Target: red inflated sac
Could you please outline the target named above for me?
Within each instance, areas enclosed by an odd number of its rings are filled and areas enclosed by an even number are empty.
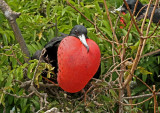
[[[58,83],[61,88],[66,91],[72,93],[78,92],[78,91],[82,90],[89,81],[94,75],[97,71],[100,64],[100,50],[98,46],[94,41],[90,39],[86,39],[87,43],[89,47],[89,51],[88,53],[86,48],[81,42],[78,38],[71,36],[67,36],[69,37],[65,37],[61,42],[58,49]]]
[[[126,27],[126,25],[125,21],[123,17],[120,17],[120,23],[124,26],[120,26],[120,27],[122,30],[125,25]],[[125,12],[122,12],[123,15],[125,15]]]

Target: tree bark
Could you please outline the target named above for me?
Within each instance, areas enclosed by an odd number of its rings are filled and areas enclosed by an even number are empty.
[[[22,51],[25,55],[24,59],[26,63],[27,62],[28,62],[30,58],[30,55],[27,47],[23,37],[22,36],[21,32],[17,24],[16,19],[17,18],[22,14],[17,12],[12,11],[10,7],[8,5],[4,0],[0,0],[0,9],[3,13],[7,19],[14,33],[15,37],[19,44]]]

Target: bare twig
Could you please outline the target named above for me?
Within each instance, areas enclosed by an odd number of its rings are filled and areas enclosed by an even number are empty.
[[[136,16],[136,20],[137,18],[141,12],[147,5],[146,5],[144,6],[138,11],[137,15],[134,16]]]
[[[159,0],[156,0],[156,3],[151,14],[150,20],[147,28],[146,35],[147,36],[148,36],[150,28],[153,18],[157,5]],[[150,0],[149,4],[147,8],[147,9],[144,20],[143,21],[141,29],[141,33],[143,30],[143,26],[144,28],[145,21],[148,15],[149,10],[151,3],[152,0]],[[140,54],[142,54],[145,44],[147,40],[148,39],[143,39],[143,43],[142,48],[140,52]],[[155,30],[156,30],[156,29],[155,28]],[[152,34],[153,34],[153,33],[152,32]]]
[[[38,63],[35,69],[34,73],[31,83],[32,87],[33,86],[34,80],[39,66],[41,61],[42,61],[42,57],[45,53],[46,51],[45,47],[42,51],[40,56],[39,59]]]
[[[24,96],[17,96],[19,95],[9,93],[4,90],[3,89],[3,93],[17,98],[27,98],[31,97],[34,93],[34,91],[33,91],[29,94],[28,95],[24,94],[22,95]]]
[[[104,1],[104,5],[106,10],[107,15],[111,28],[113,35],[114,38],[117,43],[118,43],[118,41],[117,37],[113,28],[112,22],[109,14],[108,8],[106,2],[106,0],[102,0]]]
[[[42,76],[42,78],[43,78],[47,81],[48,81],[54,85],[55,86],[59,86],[59,85],[50,80],[45,77]]]
[[[134,77],[140,81],[147,87],[148,87],[148,89],[153,93],[152,87],[151,89],[149,86],[150,85],[148,85],[138,77],[135,75],[133,75]]]
[[[142,58],[148,56],[150,56],[160,52],[160,49],[153,51],[143,55],[143,56],[140,57]]]
[[[144,19],[143,20],[141,28],[141,32],[143,32],[144,27],[146,19],[147,19],[148,14],[149,10],[152,0],[150,0],[150,1],[147,8]]]
[[[148,38],[150,38],[154,35],[155,31],[159,28],[160,23],[160,19],[159,22],[158,22],[156,27],[151,35],[150,34]],[[147,35],[146,34],[146,36],[147,36]]]
[[[43,113],[58,113],[58,108],[54,107],[50,109]],[[59,111],[59,113],[60,113],[60,112]]]
[[[153,98],[153,94],[152,96],[145,100],[141,102],[134,104],[126,104],[119,101],[118,102],[126,106],[136,106],[142,104],[147,101]]]
[[[127,43],[129,36],[129,34],[133,24],[133,20],[131,20],[131,23],[128,29],[128,31],[126,35],[123,39],[123,47],[125,42],[126,43]],[[126,87],[127,91],[127,95],[130,97],[131,96],[131,92],[129,84],[128,83]],[[139,0],[137,0],[133,11],[133,16],[134,16],[136,11]],[[122,55],[125,55],[126,50],[124,46],[122,50],[123,52],[122,51],[123,54]],[[132,100],[130,98],[129,103],[132,104]],[[122,66],[124,69],[123,70],[126,68],[123,64]],[[131,106],[132,108],[134,107],[132,106]],[[124,57],[125,56],[123,56],[123,57]],[[122,74],[123,74],[123,73],[122,72]],[[122,97],[122,96],[121,95],[121,97]],[[122,100],[123,100],[123,99],[122,98]]]
[[[108,74],[110,74],[114,72],[119,66],[121,66],[122,63],[124,63],[129,60],[133,58],[128,58],[126,59],[122,62],[113,68],[112,71],[108,72],[104,77],[105,79],[107,75],[108,77]]]
[[[131,23],[128,29],[128,31],[125,37],[125,43],[128,41],[129,35],[131,29],[133,24],[133,20],[131,20]],[[136,11],[139,0],[137,0],[133,11],[133,16],[134,16]]]
[[[132,20],[137,30],[140,35],[141,37],[142,35],[141,31],[140,31],[138,26],[135,20],[129,7],[126,1],[124,0],[123,0],[125,5],[126,5],[127,9],[129,12]]]
[[[153,92],[154,98],[153,96],[154,100],[154,113],[156,113],[156,107],[157,103],[156,105],[157,101],[156,103],[156,97],[155,90],[156,92],[155,85],[153,85]]]
[[[146,40],[144,39],[143,38],[142,34],[140,36],[140,42],[137,52],[136,57],[133,63],[130,74],[129,75],[125,81],[123,87],[123,88],[131,81],[132,77],[132,75],[133,75],[136,68],[138,64],[142,54],[142,52],[144,48]],[[148,24],[146,36],[148,35],[149,29],[152,21],[153,15],[155,10],[154,10],[156,7],[156,5],[155,5],[151,15],[149,25]],[[143,29],[144,23],[143,25],[142,23],[141,32],[143,31]],[[147,6],[149,7],[146,9],[149,9],[150,5]],[[150,0],[150,3],[148,4],[151,4],[151,1],[153,0]],[[147,11],[145,16],[148,14]],[[156,4],[157,2],[159,0],[156,0]]]
[[[147,94],[135,96],[127,97],[122,97],[125,99],[135,99],[148,97],[153,96],[153,93],[149,94]],[[155,95],[160,96],[160,92],[156,93],[155,91]]]

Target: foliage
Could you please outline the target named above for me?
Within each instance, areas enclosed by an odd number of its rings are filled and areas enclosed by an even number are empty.
[[[112,54],[116,55],[115,62],[119,64],[121,62],[116,51],[112,51],[112,44],[105,40],[95,28],[95,26],[90,23],[80,14],[68,5],[65,0],[6,0],[9,6],[16,12],[21,12],[21,16],[17,20],[18,25],[25,40],[31,56],[38,50],[41,50],[47,42],[56,36],[60,36],[61,33],[68,34],[70,30],[74,25],[81,24],[85,25],[88,31],[88,37],[95,41],[100,47],[102,57],[101,66],[101,82],[96,82],[93,80],[86,89],[93,84],[94,88],[89,91],[86,98],[86,106],[83,100],[82,93],[70,94],[63,91],[59,88],[55,89],[55,94],[48,97],[49,104],[47,110],[53,107],[57,107],[61,112],[75,112],[79,111],[86,112],[116,112],[118,109],[118,90],[113,89],[117,87],[117,80],[118,76],[116,70],[104,79],[108,71],[114,68]],[[25,72],[28,78],[32,79],[36,67],[39,61],[35,60],[31,60],[29,64],[24,63],[24,57],[15,38],[12,30],[2,12],[0,12],[0,62],[0,109],[0,113],[6,108],[6,113],[9,113],[11,109],[15,112],[20,112],[25,113],[38,111],[40,108],[39,97],[35,95],[28,98],[17,98],[14,96],[6,94],[6,92],[20,96],[26,94],[30,94],[25,89],[21,88],[19,84],[16,80],[23,82],[25,79],[24,74]],[[89,19],[94,22],[107,37],[112,40],[113,36],[112,32],[104,5],[103,0],[80,0],[76,1],[70,0],[70,3],[86,16]],[[155,83],[157,90],[160,84],[158,76],[159,74],[159,65],[160,57],[148,56],[141,59],[136,71],[135,75],[151,86]],[[134,25],[132,28],[129,34],[129,39],[125,46],[126,50],[125,59],[132,57],[135,58],[135,57],[139,43],[139,35]],[[130,24],[131,23],[129,14],[123,15],[119,13],[126,21],[126,25],[122,29],[118,26],[122,26],[120,22],[116,23],[118,16],[118,14],[110,13],[113,26],[116,28],[116,34],[120,43],[122,43],[122,37],[126,35]],[[148,112],[153,111],[153,100],[149,100],[143,104],[138,105],[133,108],[126,106],[124,107],[126,112],[130,112],[131,108],[134,112],[141,111]],[[145,54],[156,50],[160,47],[159,38],[151,38],[147,40],[143,54]],[[146,94],[149,93],[146,86],[133,77],[133,82],[136,82],[136,87],[134,86],[132,90],[132,95]],[[48,64],[41,63],[36,76],[35,82],[38,86],[39,82],[42,82],[41,74]],[[117,8],[124,2],[115,0],[107,0],[107,4],[110,10]],[[149,34],[153,32],[157,25],[152,23]],[[139,99],[134,99],[133,103],[141,102],[147,98],[141,98]],[[116,50],[121,53],[122,46],[115,45]],[[125,76],[127,76],[130,70],[128,66]],[[154,35],[160,35],[159,28]],[[139,28],[142,21],[138,21]],[[52,69],[48,66],[50,73]],[[145,4],[147,0],[142,0]],[[116,69],[120,72],[120,67]],[[143,33],[145,34],[146,26]],[[41,92],[45,92],[42,89]],[[146,23],[147,26],[148,21]]]

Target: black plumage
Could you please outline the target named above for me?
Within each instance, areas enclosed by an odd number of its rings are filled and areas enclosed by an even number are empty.
[[[137,20],[143,19],[145,15],[146,9],[147,11],[147,6],[145,7],[140,11],[140,9],[144,6],[139,0],[138,3],[135,13],[135,15],[137,15],[139,11],[139,15],[137,16]],[[156,23],[158,23],[160,19],[160,8],[156,8],[153,18],[153,22]],[[135,5],[137,0],[126,0],[127,4],[128,2],[129,8],[130,8],[132,13],[133,13]],[[149,7],[149,11],[147,17],[148,18],[152,17],[151,16],[152,11],[153,9],[153,5],[151,5],[150,9]],[[126,13],[127,12],[127,8],[126,8],[125,4],[123,4],[122,9],[121,11]]]
[[[69,35],[65,35],[58,37],[56,37],[50,40],[44,47],[46,50],[45,54],[42,57],[45,62],[51,64],[54,68],[55,66],[54,71],[54,73],[57,73],[58,72],[57,55],[58,48],[60,43],[63,39],[64,38],[67,36],[74,36],[78,38],[80,35],[84,34],[85,37],[88,38],[87,34],[87,30],[84,26],[80,25],[77,25],[73,28],[72,29]],[[32,58],[35,59],[39,59],[41,52],[41,50],[38,50],[33,56]],[[101,65],[100,65],[98,70],[94,76],[94,78],[99,78],[99,77],[101,73]],[[85,47],[88,49],[90,48]]]

